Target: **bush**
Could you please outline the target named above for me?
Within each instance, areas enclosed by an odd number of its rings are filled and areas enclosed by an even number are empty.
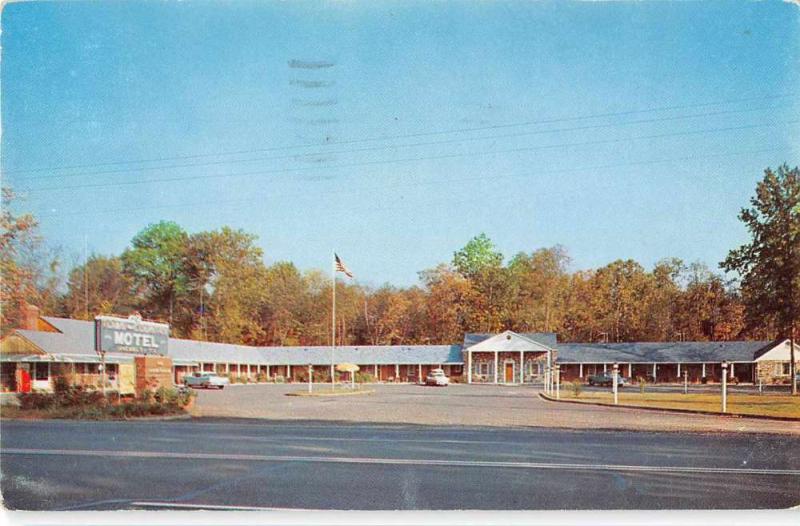
[[[37,410],[48,409],[56,405],[57,400],[55,396],[49,393],[31,392],[33,393],[21,393],[17,396],[20,403],[20,408],[24,410]]]
[[[363,373],[359,371],[355,373],[355,379],[356,383],[371,383],[374,381],[374,377],[372,374],[368,373]]]
[[[583,388],[583,384],[580,380],[576,379],[571,382],[571,389],[572,393],[575,398],[579,398],[582,392]]]
[[[265,373],[261,372],[259,372],[256,377],[256,381],[260,383],[266,382],[267,380],[267,376]]]

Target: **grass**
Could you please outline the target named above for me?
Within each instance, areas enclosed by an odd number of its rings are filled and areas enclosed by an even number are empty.
[[[673,409],[684,409],[702,411],[721,412],[721,393],[715,393],[644,393],[624,391],[619,393],[619,404],[647,407]],[[733,393],[728,392],[727,405],[728,413],[734,414],[800,418],[800,396],[792,396],[788,394],[755,394]],[[609,392],[583,392],[578,399],[564,389],[561,393],[561,400],[576,400],[582,402],[606,403],[613,404],[613,394]]]
[[[354,390],[349,383],[347,384],[336,384],[333,391],[330,384],[318,384],[313,385],[313,392],[309,393],[307,388],[301,391],[296,391],[285,394],[288,396],[298,396],[315,397],[338,396],[361,395],[370,394],[374,393],[374,390],[368,389],[364,389],[357,383]]]

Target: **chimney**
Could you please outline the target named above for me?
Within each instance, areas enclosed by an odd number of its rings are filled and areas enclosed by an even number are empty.
[[[21,329],[32,330],[38,330],[38,322],[40,315],[40,309],[36,306],[24,302],[22,310]]]

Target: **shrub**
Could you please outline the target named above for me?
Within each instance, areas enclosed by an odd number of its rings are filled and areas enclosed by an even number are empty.
[[[645,377],[640,376],[638,377],[637,378],[637,382],[639,386],[640,393],[644,395],[645,392],[647,381]]]
[[[371,383],[375,380],[374,379],[373,375],[369,373],[363,373],[359,371],[355,373],[355,379],[356,383]]]
[[[583,384],[580,380],[576,379],[571,382],[571,389],[572,393],[575,398],[579,398],[582,392],[583,388]]]
[[[256,377],[257,382],[262,383],[267,381],[267,377],[265,373],[261,372],[259,372]]]
[[[285,378],[283,376],[279,375],[274,378],[275,383],[283,383],[285,382]]]
[[[53,394],[33,392],[31,393],[21,393],[17,396],[20,403],[20,408],[24,410],[29,410],[36,409],[34,410],[48,409],[56,405],[57,399]]]

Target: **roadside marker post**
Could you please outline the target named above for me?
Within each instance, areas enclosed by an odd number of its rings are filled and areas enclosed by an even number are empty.
[[[613,389],[614,405],[618,405],[618,380],[619,364],[615,362],[613,365],[613,378],[612,383]]]
[[[722,413],[727,413],[727,374],[728,362],[724,360],[721,365],[722,369]]]
[[[683,374],[684,376],[684,394],[688,394],[688,373],[685,369]]]
[[[313,368],[311,364],[309,364],[308,367],[308,392],[312,394],[313,374]]]

